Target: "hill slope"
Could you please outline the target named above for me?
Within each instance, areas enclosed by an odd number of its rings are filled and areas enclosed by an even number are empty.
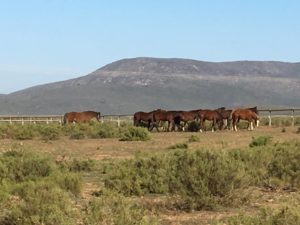
[[[300,106],[300,63],[242,61],[217,63],[183,59],[134,58],[120,60],[107,65],[85,76],[69,80],[36,86],[6,95],[0,96],[0,114],[62,114],[68,111],[93,110],[100,111],[105,114],[130,114],[136,111],[147,111],[155,108],[178,109],[213,108],[221,106],[233,107],[249,105],[270,106]]]

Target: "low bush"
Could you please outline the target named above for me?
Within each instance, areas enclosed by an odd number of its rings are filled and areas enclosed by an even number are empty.
[[[195,135],[191,135],[188,140],[188,142],[199,142],[200,141],[200,137]]]
[[[88,135],[89,137],[94,138],[115,138],[120,137],[119,133],[120,133],[118,128],[115,124],[107,123],[102,123],[104,124],[96,123],[98,124],[93,124],[91,131]]]
[[[97,198],[94,198],[90,201],[85,210],[86,214],[84,220],[84,224],[93,225],[100,224],[115,225],[113,224],[120,225],[130,225],[134,224],[147,225],[152,225],[159,224],[157,220],[151,217],[146,215],[147,212],[142,206],[123,196],[115,193],[110,193],[108,194],[106,193]]]
[[[217,205],[224,205],[233,203],[233,198],[240,198],[233,195],[233,191],[243,186],[243,180],[245,176],[242,164],[237,161],[228,159],[226,155],[214,153],[198,151],[194,152],[190,152],[186,150],[182,150],[162,155],[143,158],[138,158],[113,165],[115,167],[107,170],[108,175],[105,181],[105,186],[112,189],[127,195],[141,195],[149,193],[158,193],[156,194],[168,193],[180,196],[177,207],[184,209],[194,209],[213,208]]]
[[[249,147],[264,146],[271,142],[272,137],[268,136],[260,136],[258,137],[252,137],[252,140],[250,144],[249,143]]]
[[[79,140],[80,139],[84,139],[85,137],[85,133],[83,131],[76,129],[74,130],[73,130],[70,136],[70,139],[75,139]]]
[[[145,141],[150,140],[150,134],[148,130],[144,128],[140,127],[135,127],[131,126],[133,127],[128,127],[128,129],[123,130],[122,134],[121,132],[121,137],[120,141]]]
[[[83,160],[73,159],[72,161],[68,162],[67,162],[63,165],[71,172],[77,172],[88,171],[92,171],[95,165],[95,161],[93,160],[87,159],[89,160]]]
[[[169,147],[167,148],[169,149],[188,149],[188,144],[186,143],[178,143],[173,145]]]
[[[298,207],[287,207],[277,210],[271,209],[269,208],[265,209],[261,209],[259,213],[256,215],[245,215],[245,214],[227,218],[219,222],[220,223],[216,222],[213,224],[219,225],[217,224],[238,225],[296,225],[300,224],[300,208]]]
[[[39,132],[42,140],[48,141],[51,140],[58,140],[61,134],[60,129],[60,127],[53,125],[48,125],[46,126],[40,126]]]
[[[13,132],[13,134],[12,138],[18,140],[30,140],[34,138],[35,135],[36,137],[34,127],[30,125],[24,125],[19,127],[18,128],[17,130],[16,128]]]
[[[28,224],[45,224],[49,225],[56,224],[75,224],[78,220],[79,216],[79,212],[73,204],[72,200],[72,196],[78,196],[81,191],[81,178],[76,174],[61,170],[50,157],[24,150],[13,150],[0,155],[0,203],[1,207],[0,212],[0,224],[7,225],[15,224],[19,225]]]

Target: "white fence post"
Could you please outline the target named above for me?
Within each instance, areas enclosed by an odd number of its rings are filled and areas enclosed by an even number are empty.
[[[268,115],[269,123],[269,127],[273,126],[272,125],[271,112],[270,108],[269,111],[269,117]]]

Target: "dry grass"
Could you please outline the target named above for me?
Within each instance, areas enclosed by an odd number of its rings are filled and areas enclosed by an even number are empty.
[[[286,128],[286,132],[282,133],[280,128],[261,127],[253,131],[241,130],[237,132],[229,131],[219,131],[213,133],[209,131],[201,133],[179,132],[163,132],[157,133],[155,132],[151,134],[151,140],[147,141],[140,141],[128,142],[120,141],[116,138],[106,139],[92,139],[72,140],[67,137],[63,137],[58,140],[45,142],[41,140],[27,140],[21,141],[6,139],[0,140],[0,151],[6,151],[13,148],[15,146],[21,145],[29,148],[35,151],[43,152],[47,152],[53,155],[54,157],[63,155],[72,158],[88,158],[98,160],[109,158],[128,158],[133,156],[138,151],[149,153],[167,151],[171,151],[167,148],[178,143],[188,142],[191,135],[199,136],[200,141],[196,142],[188,143],[189,149],[229,149],[245,147],[251,142],[252,137],[267,135],[273,137],[273,141],[277,142],[281,142],[300,138],[296,128]]]

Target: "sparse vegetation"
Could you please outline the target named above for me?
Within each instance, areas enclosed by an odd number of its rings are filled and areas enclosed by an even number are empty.
[[[296,129],[288,129],[283,134],[278,128],[266,135],[265,128],[255,130],[255,136],[251,139],[253,132],[227,132],[192,134],[178,132],[174,133],[152,133],[150,142],[120,142],[116,139],[112,140],[107,139],[101,140],[87,139],[105,127],[98,123],[91,124],[60,126],[37,125],[29,127],[34,135],[31,140],[5,139],[12,138],[16,129],[15,125],[0,126],[0,136],[6,140],[1,140],[0,167],[0,224],[65,224],[159,224],[170,224],[169,220],[176,209],[176,218],[182,213],[190,219],[175,221],[179,224],[199,224],[199,217],[193,220],[191,216],[200,212],[187,213],[188,210],[204,210],[218,209],[207,214],[213,215],[227,211],[229,215],[218,217],[212,224],[282,224],[288,224],[293,220],[298,222],[300,178],[300,168],[299,141],[291,139],[297,138]],[[106,128],[116,138],[128,131],[131,126],[123,123],[119,129],[115,124],[107,124]],[[82,140],[80,146],[68,137],[73,130],[84,133],[86,140]],[[260,211],[261,206],[276,206],[272,212],[268,209]],[[161,216],[167,210],[171,213],[158,220],[151,215]],[[239,207],[243,213],[238,216],[230,211],[236,212]],[[50,138],[52,129],[59,139]],[[292,205],[286,201],[291,198],[298,204]],[[273,196],[262,200],[261,196]],[[41,135],[46,127],[45,138]],[[258,206],[253,209],[252,205],[257,202]],[[172,150],[167,150],[169,145],[173,146]],[[232,144],[238,144],[232,149]],[[279,197],[286,196],[286,200]],[[249,147],[250,140],[253,146]],[[260,197],[255,195],[260,192]]]
[[[123,130],[122,134],[121,132],[121,137],[120,141],[145,141],[150,140],[150,135],[149,131],[145,128],[139,127],[128,127],[127,129]]]
[[[271,142],[272,137],[268,136],[260,136],[258,137],[252,137],[252,140],[250,144],[249,143],[249,147],[265,146],[266,145]]]
[[[167,148],[170,149],[188,149],[188,144],[186,143],[179,143],[172,145],[169,147]]]
[[[200,141],[200,137],[195,135],[191,135],[188,140],[188,142],[199,142]]]

